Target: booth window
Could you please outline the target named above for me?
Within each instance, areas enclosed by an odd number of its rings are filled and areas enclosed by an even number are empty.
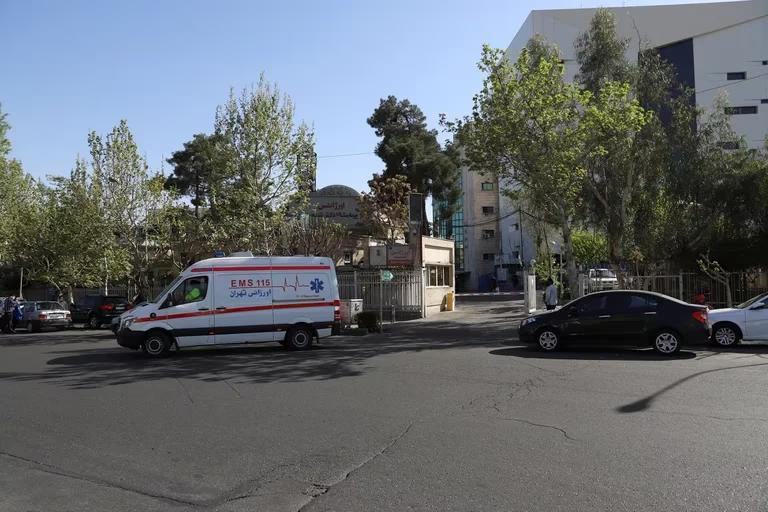
[[[428,286],[441,286],[448,287],[452,286],[452,280],[451,267],[444,265],[427,265],[428,281]]]

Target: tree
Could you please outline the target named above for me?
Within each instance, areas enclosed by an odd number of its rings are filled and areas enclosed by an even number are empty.
[[[209,181],[204,189],[214,193],[207,198],[211,209],[204,219],[208,242],[212,248],[227,250],[248,250],[270,254],[276,249],[275,227],[304,209],[308,200],[309,186],[315,174],[314,133],[305,123],[294,123],[294,106],[289,96],[283,94],[262,76],[256,88],[244,89],[238,98],[232,90],[227,102],[217,108],[214,136],[207,141],[207,149],[213,142],[213,149],[209,158],[212,173],[204,174]],[[191,148],[199,154],[198,148]]]
[[[605,8],[598,8],[594,14],[586,31],[578,36],[574,44],[579,65],[579,71],[574,79],[585,89],[597,95],[608,82],[615,82],[624,83],[629,82],[632,72],[625,56],[629,43],[629,39],[618,38],[616,31],[616,21],[611,11]]]
[[[361,220],[371,228],[372,234],[385,239],[391,244],[408,229],[408,204],[411,187],[406,176],[396,175],[388,177],[374,174],[372,179],[368,181],[370,192],[362,194],[359,207]]]
[[[323,219],[303,218],[305,219],[292,219],[285,223],[281,224],[277,227],[277,248],[274,254],[288,256],[295,255],[318,256],[330,257],[335,260],[341,256],[341,250],[349,234],[348,230],[342,225]]]
[[[486,46],[478,68],[485,74],[482,90],[475,96],[472,116],[462,121],[446,124],[457,136],[465,155],[465,161],[471,171],[495,173],[502,181],[510,180],[520,186],[515,195],[522,196],[528,204],[535,205],[537,214],[547,222],[559,228],[563,241],[563,255],[567,264],[568,283],[571,290],[577,290],[577,276],[572,244],[572,233],[578,222],[577,215],[580,206],[586,171],[584,165],[588,150],[581,120],[591,95],[564,81],[562,64],[555,51],[543,56],[534,56],[538,63],[533,64],[530,50],[524,49],[515,63],[511,64],[502,50],[494,50]]]
[[[167,246],[164,242],[169,235],[165,221],[165,210],[172,205],[172,197],[164,190],[165,176],[150,173],[146,161],[141,155],[125,120],[121,120],[105,139],[94,132],[89,134],[88,141],[90,148],[94,185],[100,194],[100,208],[104,218],[106,235],[117,237],[118,245],[125,251],[129,265],[121,274],[130,276],[134,285],[141,289],[148,288],[152,268],[165,257]]]
[[[597,149],[588,163],[588,187],[593,199],[594,218],[606,231],[608,243],[608,259],[617,267],[624,263],[632,245],[635,216],[640,205],[647,200],[646,187],[652,185],[658,177],[658,159],[654,159],[658,150],[659,123],[653,123],[654,113],[641,107],[638,97],[638,84],[649,85],[647,77],[664,78],[656,87],[669,85],[667,69],[649,54],[642,60],[642,66],[631,66],[625,56],[630,40],[617,37],[614,15],[608,9],[598,9],[592,19],[588,30],[578,37],[575,44],[577,58],[580,68],[575,80],[594,96],[587,122],[590,126],[590,144]],[[656,94],[650,96],[651,87],[643,87],[643,92],[648,94],[647,104],[663,103],[667,96]]]
[[[405,176],[413,191],[424,194],[423,209],[423,234],[429,234],[429,228],[426,218],[426,196],[431,194],[435,200],[445,205],[442,212],[443,217],[450,217],[452,210],[460,195],[457,151],[450,144],[443,150],[437,140],[437,131],[427,129],[426,118],[420,108],[408,100],[399,100],[394,96],[389,96],[381,101],[367,121],[381,140],[377,145],[375,152],[385,163],[383,177]]]
[[[8,137],[10,126],[7,120],[7,115],[0,110],[0,262],[9,262],[15,260],[19,251],[18,242],[26,237],[25,220],[37,205],[38,195],[38,185],[34,179],[24,171],[21,162],[10,157],[11,143]]]
[[[194,207],[195,218],[200,218],[200,207],[208,207],[215,218],[216,212],[217,199],[221,194],[224,178],[223,170],[226,166],[224,146],[225,142],[223,135],[219,134],[208,135],[202,134],[195,134],[190,142],[185,142],[183,149],[175,152],[167,162],[174,166],[174,173],[165,182],[166,189],[172,190],[181,195],[191,197],[191,203]]]
[[[607,260],[608,255],[606,238],[600,232],[592,232],[585,230],[575,230],[572,235],[573,245],[573,255],[577,264],[586,266],[597,265]]]

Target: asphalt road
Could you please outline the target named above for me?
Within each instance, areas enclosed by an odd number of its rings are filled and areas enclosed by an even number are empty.
[[[518,302],[475,302],[431,320],[400,324],[389,334],[354,338],[333,338],[312,352],[290,353],[278,346],[182,352],[156,362],[116,346],[107,331],[76,331],[0,337],[0,511],[358,511],[362,510],[645,511],[754,511],[768,509],[768,347],[750,346],[717,352],[703,347],[671,359],[636,350],[579,349],[548,356],[516,343],[514,328],[520,315]]]

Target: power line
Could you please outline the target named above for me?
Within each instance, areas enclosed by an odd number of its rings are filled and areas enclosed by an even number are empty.
[[[751,77],[725,84],[713,87],[707,89],[699,90],[695,91],[696,94],[707,92],[718,89],[723,88],[741,83],[747,81],[755,79],[766,76],[768,76],[768,73],[763,73]]]
[[[374,152],[361,152],[359,153],[350,153],[344,154],[328,155],[320,156],[316,157],[319,159],[326,158],[335,158],[348,157],[366,155],[374,154]]]

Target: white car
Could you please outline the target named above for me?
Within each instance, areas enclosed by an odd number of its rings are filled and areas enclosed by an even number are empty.
[[[709,315],[709,320],[712,327],[712,335],[714,342],[721,346],[732,346],[742,340],[768,341],[768,293],[764,293],[732,308],[710,310]]]
[[[590,291],[600,291],[618,289],[618,280],[616,274],[612,270],[605,268],[593,268],[588,270],[588,274]]]

